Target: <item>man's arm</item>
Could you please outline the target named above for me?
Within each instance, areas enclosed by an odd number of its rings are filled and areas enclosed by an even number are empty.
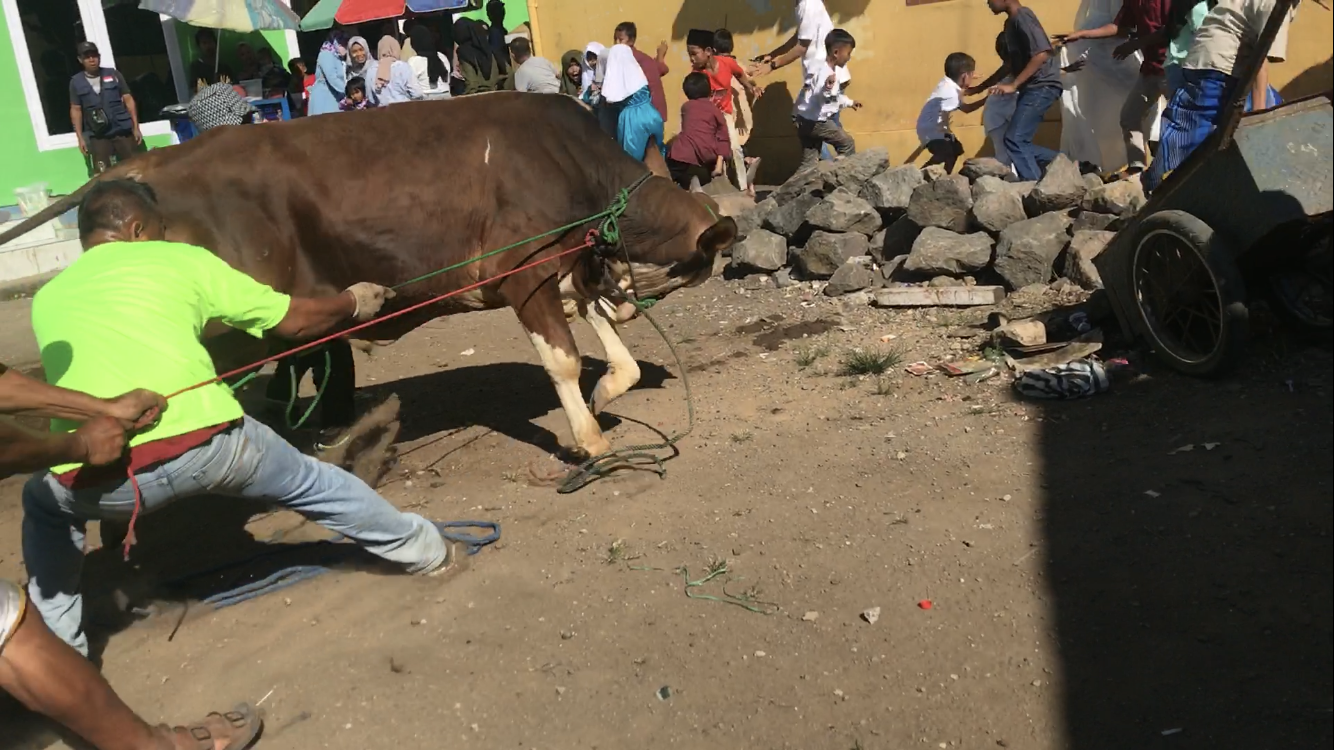
[[[72,104],[70,108],[70,117],[73,130],[76,136],[78,146],[82,154],[87,154],[87,146],[84,139],[82,125],[82,107],[77,104]]]
[[[1081,40],[1110,38],[1120,36],[1128,36],[1128,32],[1119,25],[1119,13],[1117,19],[1111,23],[1095,28],[1054,35],[1052,39],[1059,43],[1066,43]]]
[[[970,96],[978,94],[986,91],[1001,81],[1008,72],[1008,65],[1003,63],[997,70],[978,85],[964,89],[964,93]]]
[[[383,305],[385,300],[394,296],[394,292],[388,288],[366,282],[359,282],[338,295],[318,298],[292,297],[286,315],[272,330],[276,335],[291,339],[308,339],[329,332],[342,323],[352,320],[363,322],[375,316]]]
[[[100,399],[84,393],[55,386],[28,377],[0,365],[0,413],[85,421],[100,417],[111,417],[121,421],[128,427],[142,427],[152,423],[166,406],[166,401],[159,395],[146,390],[134,390],[115,399]]]
[[[1025,82],[1034,75],[1051,56],[1051,51],[1042,51],[1032,56],[1025,67],[1015,78],[1014,82],[1008,86],[1013,89],[1016,90]]]
[[[15,474],[31,472],[63,463],[84,463],[87,459],[87,450],[83,440],[76,432],[61,433],[39,432],[26,429],[6,419],[0,418],[0,477],[7,477]]]
[[[1251,95],[1252,111],[1258,111],[1266,109],[1268,105],[1269,73],[1269,63],[1267,59],[1261,65],[1255,76],[1251,90]]]
[[[735,77],[739,80],[742,86],[749,95],[753,98],[758,98],[760,95],[760,91],[756,86],[754,81],[748,73],[738,64]]]
[[[751,70],[750,74],[756,77],[762,77],[803,57],[807,53],[811,40],[800,40],[795,32],[792,37],[773,51],[760,57],[760,63]]]
[[[669,51],[669,44],[665,41],[661,41],[656,51],[656,56],[654,59],[658,67],[659,76],[665,76],[669,74],[670,70],[664,59]]]
[[[116,75],[122,91],[122,99],[131,117],[133,127],[132,131],[136,142],[142,142],[143,138],[141,133],[139,115],[137,111],[137,105],[133,96],[123,76],[117,70]]]

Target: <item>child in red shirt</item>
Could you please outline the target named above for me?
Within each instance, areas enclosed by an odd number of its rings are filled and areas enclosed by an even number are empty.
[[[711,92],[710,99],[723,114],[729,128],[729,141],[738,145],[739,140],[735,133],[735,113],[732,89],[733,79],[738,80],[747,94],[753,98],[758,97],[759,93],[752,80],[735,58],[718,54],[715,47],[715,31],[694,29],[689,32],[687,38],[687,51],[693,69],[705,75],[709,80]],[[743,190],[750,190],[746,177],[744,163],[738,163],[738,180]]]

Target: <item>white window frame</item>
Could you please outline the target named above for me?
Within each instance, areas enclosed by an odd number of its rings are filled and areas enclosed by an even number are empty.
[[[76,134],[51,134],[47,128],[45,113],[38,88],[23,26],[16,0],[0,0],[3,8],[35,139],[39,151],[51,151],[78,147]],[[102,66],[115,68],[115,58],[105,21],[101,0],[76,0],[88,41],[96,43],[102,55]],[[168,57],[180,98],[185,74],[174,29],[175,20],[162,14],[163,32],[166,36]],[[164,120],[142,123],[140,132],[145,136],[170,135],[172,131],[170,122]]]

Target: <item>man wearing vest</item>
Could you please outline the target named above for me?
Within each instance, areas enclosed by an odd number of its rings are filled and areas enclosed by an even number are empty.
[[[77,44],[76,51],[83,70],[72,77],[69,92],[71,121],[81,152],[90,158],[90,175],[102,173],[112,166],[133,156],[140,148],[142,141],[136,104],[122,75],[114,69],[101,67],[100,52],[94,43],[86,41]]]

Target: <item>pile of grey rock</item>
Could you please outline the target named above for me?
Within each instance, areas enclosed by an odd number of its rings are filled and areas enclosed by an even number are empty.
[[[968,158],[955,175],[946,175],[942,167],[891,166],[886,150],[871,150],[834,162],[823,162],[800,172],[737,219],[741,238],[732,250],[729,275],[771,274],[780,287],[790,279],[828,280],[823,292],[832,296],[896,285],[948,286],[998,283],[1011,291],[1063,277],[1088,290],[1103,286],[1093,262],[1126,218],[1143,206],[1146,199],[1137,181],[1104,183],[1095,175],[1083,175],[1075,162],[1059,155],[1040,182],[1017,182],[1008,168],[993,158]]]

